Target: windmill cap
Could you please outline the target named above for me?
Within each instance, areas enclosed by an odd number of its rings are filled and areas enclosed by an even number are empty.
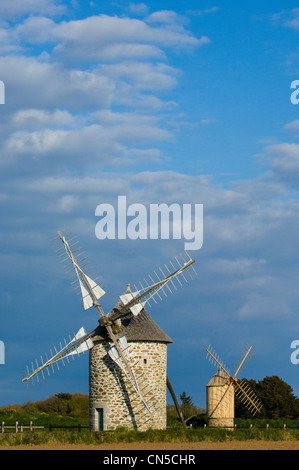
[[[206,386],[208,387],[217,386],[225,386],[227,381],[229,376],[221,369],[218,369],[216,373],[211,379]]]
[[[125,335],[128,341],[134,342],[135,341],[143,341],[156,342],[173,343],[172,339],[163,331],[151,317],[145,309],[144,308],[136,317],[130,312],[119,318],[120,324],[117,333],[119,337]],[[99,326],[96,331],[95,341],[102,341],[107,339],[106,330]]]

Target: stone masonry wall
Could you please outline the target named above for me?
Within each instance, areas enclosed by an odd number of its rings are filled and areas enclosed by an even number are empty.
[[[130,363],[134,371],[139,387],[147,405],[153,412],[151,416],[145,408],[130,382],[124,374],[110,357],[107,352],[111,345],[107,342],[98,342],[90,351],[89,369],[90,411],[90,430],[98,430],[98,414],[97,409],[103,409],[103,429],[108,430],[123,426],[143,430],[150,428],[155,429],[166,429],[166,379],[167,357],[167,347],[166,343],[142,342],[135,342],[129,343],[130,349]]]

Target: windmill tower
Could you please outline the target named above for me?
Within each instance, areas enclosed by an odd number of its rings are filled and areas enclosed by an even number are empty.
[[[206,402],[208,422],[208,427],[213,427],[234,428],[234,392],[233,385],[229,383],[227,375],[220,369],[219,369],[206,386]]]
[[[60,342],[60,349],[51,354],[51,359],[40,357],[40,362],[31,363],[31,372],[27,366],[27,374],[23,379],[23,383],[35,378],[39,381],[39,373],[45,378],[44,370],[50,375],[50,370],[54,371],[54,363],[59,370],[59,364],[63,364],[81,353],[89,350],[90,430],[114,429],[121,425],[141,430],[152,428],[162,429],[166,427],[166,386],[175,400],[175,397],[167,375],[167,344],[173,342],[151,318],[144,308],[145,304],[157,303],[157,298],[167,297],[166,290],[171,293],[182,285],[180,278],[187,282],[184,271],[192,278],[188,268],[193,267],[194,262],[186,251],[187,260],[182,257],[182,263],[175,256],[176,268],[170,260],[172,271],[165,264],[163,269],[167,272],[167,276],[160,267],[161,279],[155,271],[156,283],[149,274],[148,281],[144,279],[145,287],[140,282],[140,288],[134,287],[134,292],[128,284],[126,292],[121,296],[115,307],[106,315],[98,301],[105,293],[98,283],[87,275],[84,253],[81,248],[77,247],[78,241],[74,242],[75,236],[67,241],[68,234],[59,231],[56,246],[62,244],[56,251],[62,262],[66,262],[67,272],[72,273],[71,277],[82,296],[84,311],[94,306],[99,315],[99,325],[88,334],[83,326],[68,342],[64,339],[64,347]]]
[[[142,395],[146,403],[142,403],[142,399],[120,368],[115,367],[114,359],[109,354],[110,345],[104,330],[100,325],[97,329],[93,338],[94,346],[90,351],[89,370],[90,396],[90,422],[92,430],[105,430],[114,429],[119,426],[133,427],[143,431],[148,428],[157,429],[166,429],[166,393],[167,371],[167,345],[172,342],[168,335],[155,323],[146,310],[142,309],[140,313],[136,316],[130,312],[126,315],[122,316],[115,328],[115,334],[122,339],[124,349],[127,353]],[[125,295],[132,295],[129,285]]]
[[[233,376],[229,372],[213,349],[209,346],[206,350],[208,354],[207,357],[219,369],[206,386],[206,397],[207,409],[208,427],[226,427],[232,429],[234,428],[234,420],[235,414],[234,410],[235,400],[235,396],[243,402],[251,413],[254,415],[261,410],[262,406],[255,394],[245,382],[244,379],[239,383],[237,376],[245,362],[249,357],[252,347],[245,347],[240,360]]]

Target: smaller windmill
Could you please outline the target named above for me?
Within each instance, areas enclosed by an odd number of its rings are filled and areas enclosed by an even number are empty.
[[[208,427],[223,427],[234,428],[234,413],[235,396],[242,402],[253,415],[261,411],[262,405],[257,397],[243,378],[239,383],[237,376],[244,365],[245,361],[249,359],[252,348],[246,345],[233,375],[232,376],[228,370],[214,350],[210,346],[206,349],[207,353],[207,358],[218,368],[217,372],[208,383],[206,387],[207,411]]]

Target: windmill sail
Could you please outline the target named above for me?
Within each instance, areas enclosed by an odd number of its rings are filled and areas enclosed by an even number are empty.
[[[152,413],[145,401],[143,397],[138,384],[134,372],[131,366],[131,374],[128,374],[126,366],[123,361],[123,359],[119,353],[119,347],[117,350],[116,346],[112,346],[108,351],[109,356],[128,377],[130,380],[135,390],[139,396],[144,406],[150,414]],[[126,357],[127,361],[129,361],[129,350],[126,337],[123,336],[117,340],[117,343],[121,349],[121,350]]]
[[[106,329],[108,336],[114,344],[110,352],[113,357],[115,362],[121,364],[124,371],[130,379],[135,389],[142,400],[147,410],[150,411],[144,401],[140,392],[138,384],[131,366],[128,359],[125,355],[120,342],[118,342],[110,323],[108,322],[107,318],[97,300],[104,295],[105,291],[85,274],[77,261],[71,249],[72,248],[60,230],[58,234],[61,241],[62,241],[68,256],[75,270],[80,286],[83,299],[83,304],[85,309],[89,308],[93,306],[96,308],[101,318],[100,322]]]
[[[219,367],[223,370],[228,380],[231,376],[226,366],[225,366],[220,358],[213,349],[212,349],[210,345],[206,350],[208,354],[207,353],[207,358],[217,367]]]
[[[58,234],[64,246],[66,252],[68,256],[65,260],[70,259],[73,266],[80,286],[83,302],[83,306],[86,311],[94,305],[94,298],[99,299],[107,293],[82,270],[71,249],[68,242],[63,234],[59,230]]]
[[[241,369],[244,365],[246,361],[250,357],[251,349],[252,351],[252,346],[249,347],[248,344],[247,347],[246,345],[242,354],[237,367],[234,374],[234,379],[238,375]]]
[[[68,356],[77,354],[78,355],[83,352],[83,353],[91,349],[94,345],[92,339],[88,336],[84,327],[81,327],[75,336],[65,348],[67,348],[73,344],[78,340],[80,340],[85,337],[87,336],[87,339],[82,342],[79,343],[78,348],[77,346],[69,352],[64,355]]]
[[[85,328],[82,326],[79,330],[69,342],[68,344],[65,340],[65,346],[63,347],[61,346],[59,351],[55,350],[54,356],[51,350],[51,356],[50,360],[46,354],[47,361],[44,361],[41,355],[41,366],[36,359],[36,365],[35,367],[31,364],[32,371],[30,373],[29,367],[27,367],[27,376],[23,377],[22,381],[26,382],[36,376],[41,372],[44,378],[43,372],[46,368],[49,376],[50,365],[54,373],[53,364],[57,363],[57,367],[59,370],[58,361],[62,361],[65,366],[63,359],[66,358],[68,361],[68,357],[78,355],[87,351],[93,347],[93,343],[92,338],[94,331],[88,334],[86,332]]]
[[[125,371],[125,367],[119,354],[115,346],[113,346],[109,349],[108,353],[112,360],[117,363],[117,364],[121,369]],[[124,336],[120,338],[119,337],[118,342],[123,352],[126,354],[127,358],[129,358],[129,354],[127,341],[125,336]]]
[[[246,383],[243,378],[243,380],[239,383],[239,382],[234,383],[236,388],[235,391],[236,395],[240,400],[243,404],[244,403],[248,410],[254,415],[258,412],[261,412],[262,404],[252,390]]]
[[[174,282],[176,280],[181,285],[180,277],[187,282],[187,280],[183,272],[191,266],[196,275],[193,265],[196,262],[186,253],[188,257],[187,262],[182,256],[183,264],[180,263],[177,257],[175,259],[179,267],[176,269],[172,262],[170,261],[171,267],[175,269],[172,273],[165,264],[164,271],[160,268],[159,268],[163,277],[161,280],[155,270],[155,275],[159,281],[154,282],[153,278],[149,275],[150,285],[145,279],[146,287],[141,285],[141,289],[137,289],[133,292],[129,291],[119,297],[123,304],[123,308],[120,308],[118,312],[108,317],[113,321],[128,311],[128,308],[136,317],[147,302],[150,306],[150,300],[156,302],[156,296],[162,299],[159,293],[163,293],[167,297],[166,291],[162,288],[167,286],[168,292],[173,293],[170,287],[170,283],[175,290],[177,287]],[[165,277],[165,269],[170,273]],[[190,273],[189,274],[190,278],[193,279]]]
[[[81,290],[83,302],[84,309],[87,310],[93,306],[94,304],[93,300],[91,296],[81,280],[78,275],[79,282]],[[97,284],[90,278],[85,274],[84,274],[86,281],[87,282],[94,293],[96,298],[98,299],[105,295],[105,291]]]
[[[126,292],[126,293],[120,296],[120,300],[121,300],[124,306],[130,304],[130,309],[134,316],[137,316],[144,307],[144,303],[139,302],[136,298],[139,292],[133,292],[135,293],[130,292]],[[134,304],[135,300],[137,302]]]

